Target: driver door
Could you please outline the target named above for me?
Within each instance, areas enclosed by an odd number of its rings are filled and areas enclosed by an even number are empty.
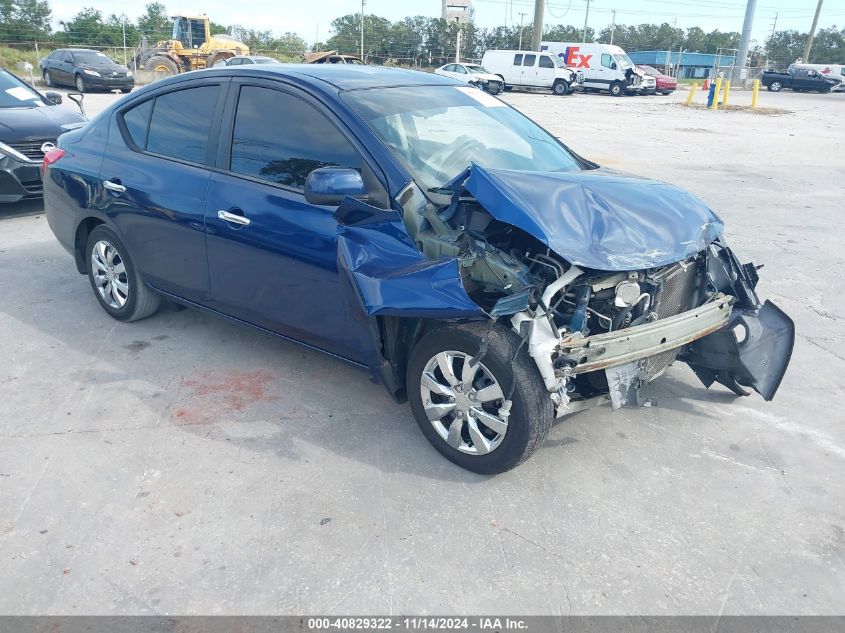
[[[340,282],[337,265],[337,222],[333,216],[336,208],[312,204],[305,200],[304,186],[307,175],[318,167],[335,166],[366,170],[362,153],[321,105],[290,87],[282,89],[277,83],[247,80],[233,81],[227,101],[216,169],[210,177],[205,218],[211,305],[220,312],[357,362],[367,361],[373,343],[364,323],[350,318],[351,310]]]

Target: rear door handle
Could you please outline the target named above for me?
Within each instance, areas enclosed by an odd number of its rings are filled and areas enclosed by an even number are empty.
[[[126,192],[126,187],[118,182],[114,182],[110,180],[106,180],[103,182],[103,186],[105,189],[118,194]]]
[[[219,210],[217,213],[218,218],[224,221],[243,226],[248,226],[252,223],[249,219],[242,215],[223,210]]]

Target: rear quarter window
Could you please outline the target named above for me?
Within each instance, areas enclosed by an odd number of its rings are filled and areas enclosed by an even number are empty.
[[[150,99],[126,111],[123,115],[123,122],[129,138],[136,147],[143,149],[146,147],[147,134],[149,127],[150,117],[153,107],[154,99]]]

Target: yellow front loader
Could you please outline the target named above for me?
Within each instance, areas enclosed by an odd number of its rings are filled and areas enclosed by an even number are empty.
[[[136,57],[137,68],[141,69],[171,75],[198,69],[209,68],[220,62],[237,55],[249,55],[249,48],[235,36],[224,34],[211,34],[210,20],[206,14],[173,16],[172,39],[157,42],[154,47],[148,48],[142,44],[140,52]]]

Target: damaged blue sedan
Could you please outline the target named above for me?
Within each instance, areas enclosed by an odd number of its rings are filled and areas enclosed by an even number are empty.
[[[697,198],[674,186],[607,170],[579,156],[518,111],[486,93],[437,75],[365,66],[281,65],[214,69],[172,77],[131,93],[82,129],[64,134],[43,161],[45,206],[51,229],[89,280],[95,298],[114,319],[132,321],[152,315],[164,299],[207,310],[328,353],[369,371],[398,401],[408,400],[421,430],[439,452],[460,466],[481,473],[499,473],[515,467],[539,448],[555,418],[606,402],[616,408],[640,403],[643,388],[676,361],[687,363],[707,387],[717,382],[740,396],[755,391],[768,401],[775,395],[791,358],[794,323],[772,303],[756,296],[758,265],[740,262],[725,243],[721,219]]]

